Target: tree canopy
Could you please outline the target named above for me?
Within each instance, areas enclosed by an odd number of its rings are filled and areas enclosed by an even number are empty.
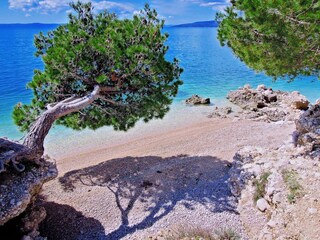
[[[263,72],[275,78],[279,77],[292,79],[299,75],[311,75],[320,77],[320,2],[316,0],[293,0],[289,1],[283,0],[232,0],[232,6],[227,8],[224,13],[217,14],[220,22],[218,33],[218,38],[221,44],[231,47],[234,53],[246,64],[251,68],[259,72]]]
[[[28,87],[34,92],[34,97],[29,105],[18,104],[15,108],[13,114],[15,122],[23,131],[28,130],[39,116],[49,109],[62,104],[69,104],[68,111],[60,109],[60,113],[55,115],[56,123],[78,130],[88,127],[94,129],[107,125],[113,126],[117,130],[126,130],[131,127],[140,119],[148,121],[154,118],[162,118],[168,110],[173,97],[177,94],[178,88],[182,83],[180,76],[182,71],[176,58],[171,62],[164,59],[168,48],[165,44],[168,35],[161,32],[165,21],[157,19],[157,13],[146,5],[142,11],[131,19],[118,19],[116,15],[106,11],[95,13],[91,3],[82,3],[78,2],[70,4],[74,11],[69,17],[69,22],[45,34],[41,33],[35,37],[36,56],[41,57],[44,63],[44,70],[35,70],[34,76]],[[94,98],[77,108],[70,110],[73,105],[91,97],[94,92]]]

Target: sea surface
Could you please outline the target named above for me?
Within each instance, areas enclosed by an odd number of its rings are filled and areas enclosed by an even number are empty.
[[[181,66],[185,69],[182,77],[184,84],[180,89],[179,93],[174,102],[172,109],[178,108],[183,106],[183,100],[195,93],[213,99],[213,103],[222,101],[230,90],[236,89],[245,84],[249,84],[254,87],[260,84],[264,84],[275,89],[290,91],[296,90],[307,96],[312,103],[320,97],[320,82],[314,77],[302,77],[290,83],[284,80],[279,80],[275,82],[270,78],[262,74],[257,74],[234,56],[229,48],[225,47],[221,47],[217,39],[217,28],[170,28],[168,27],[164,30],[170,34],[167,44],[170,48],[166,58],[171,59],[177,57],[181,62]],[[17,25],[0,25],[0,136],[6,136],[15,139],[21,138],[24,135],[18,131],[11,118],[12,110],[15,104],[19,102],[28,103],[32,99],[32,94],[30,90],[26,89],[26,85],[32,78],[34,69],[42,69],[43,65],[42,60],[34,56],[35,48],[33,44],[34,35],[41,31],[46,32],[56,27],[57,25],[36,24],[24,25],[15,24]],[[52,134],[60,135],[61,131],[67,132],[72,135],[72,131],[60,127],[55,129]]]

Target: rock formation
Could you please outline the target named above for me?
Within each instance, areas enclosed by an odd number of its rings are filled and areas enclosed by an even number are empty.
[[[233,163],[229,173],[229,184],[232,194],[239,199],[238,211],[250,239],[318,239],[320,235],[320,193],[319,189],[320,179],[320,106],[319,102],[312,106],[304,96],[297,92],[288,93],[280,91],[275,91],[260,84],[256,90],[246,86],[228,94],[228,99],[242,110],[238,111],[239,118],[269,121],[295,121],[296,131],[288,142],[276,149],[266,149],[248,146],[241,149],[235,154]],[[223,110],[218,109],[219,114],[212,113],[217,117]],[[228,116],[235,116],[228,113]]]
[[[295,120],[296,126],[296,131],[293,135],[293,139],[276,149],[265,149],[253,147],[245,147],[237,152],[234,157],[234,161],[230,173],[229,184],[232,194],[238,197],[239,201],[238,209],[250,239],[317,239],[320,235],[320,192],[318,187],[320,182],[320,104],[312,105]],[[293,108],[300,107],[307,101],[300,95],[295,92],[291,94],[281,94],[277,101],[282,98],[286,106]]]
[[[294,147],[292,143],[287,143],[277,149],[264,149],[253,147],[246,147],[242,149],[235,155],[233,165],[230,171],[230,177],[229,184],[233,194],[239,198],[239,202],[238,209],[243,223],[250,239],[318,239],[320,235],[320,193],[319,189],[320,179],[320,162],[305,154],[305,147]],[[264,178],[266,180],[263,186],[261,180]]]
[[[228,117],[236,117],[240,119],[250,119],[270,122],[285,121],[292,121],[300,115],[302,110],[307,110],[310,102],[302,95],[298,92],[290,92],[276,91],[263,85],[259,85],[255,90],[248,85],[245,86],[234,91],[229,92],[227,98],[235,106],[230,110],[226,111],[220,108],[216,108],[210,117],[219,117],[223,118]],[[240,111],[234,108],[240,108]],[[232,112],[235,114],[230,114]]]
[[[203,98],[198,95],[193,95],[189,98],[185,100],[187,101],[184,101],[188,104],[198,105],[201,104],[210,104],[210,98]]]
[[[42,161],[40,166],[35,166],[30,163],[26,163],[24,172],[10,171],[8,169],[0,174],[0,227],[18,216],[24,218],[21,222],[21,231],[27,235],[31,234],[29,239],[32,239],[37,236],[37,232],[36,228],[41,220],[46,216],[42,209],[33,209],[32,205],[36,197],[40,192],[43,184],[48,181],[54,179],[57,175],[57,171],[55,163],[54,163],[48,159]],[[7,145],[8,146],[14,142],[4,139],[0,140],[8,143],[1,146]],[[1,153],[5,153],[10,147],[7,149],[0,148]],[[28,209],[27,214],[25,211]]]
[[[318,104],[313,105],[305,112],[295,121],[296,125],[296,131],[295,135],[296,137],[295,142],[296,140],[296,145],[304,146],[309,154],[314,157],[320,158],[320,103],[316,103]]]

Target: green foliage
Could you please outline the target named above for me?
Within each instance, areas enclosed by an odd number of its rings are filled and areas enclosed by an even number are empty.
[[[111,125],[117,130],[126,130],[131,127],[140,119],[148,121],[154,118],[162,118],[169,109],[173,97],[177,94],[178,88],[183,82],[179,79],[182,71],[175,58],[171,63],[164,58],[168,48],[165,44],[168,35],[160,33],[164,25],[164,21],[157,18],[157,13],[146,5],[143,11],[131,19],[120,20],[115,15],[104,11],[94,15],[91,3],[78,3],[71,3],[74,13],[69,15],[69,22],[45,34],[41,33],[35,37],[36,56],[41,57],[45,66],[43,71],[36,70],[33,79],[27,86],[35,93],[31,105],[17,105],[14,110],[13,117],[20,130],[28,130],[32,122],[45,110],[48,104],[57,103],[71,96],[84,97],[91,93],[95,86],[99,85],[102,89],[110,89],[100,91],[101,97],[92,104],[78,112],[72,113],[59,119],[56,123],[78,130],[88,127],[94,129],[107,125]]]
[[[268,182],[268,178],[271,174],[270,172],[266,172],[262,174],[259,179],[255,179],[253,182],[253,183],[255,187],[254,200],[256,203],[259,199],[263,198],[266,193],[266,189],[265,189]]]
[[[298,181],[298,176],[296,171],[292,170],[285,170],[282,172],[282,176],[284,181],[289,189],[289,193],[287,196],[288,201],[292,204],[296,202],[296,201],[302,194],[303,188]]]
[[[218,38],[222,45],[227,45],[232,48],[233,52],[250,67],[259,72],[263,72],[270,76],[276,78],[280,77],[293,79],[298,75],[313,75],[320,78],[320,2],[313,0],[293,0],[289,1],[285,0],[232,0],[232,6],[226,9],[226,13],[218,14],[217,19],[221,21],[218,32]]]

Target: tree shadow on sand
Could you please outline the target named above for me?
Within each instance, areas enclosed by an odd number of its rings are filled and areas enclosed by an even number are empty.
[[[46,219],[40,224],[40,229],[41,235],[45,235],[49,239],[55,240],[56,239],[105,239],[105,230],[101,223],[96,219],[84,216],[83,214],[72,207],[68,205],[53,203],[55,202],[48,202],[44,200],[40,200],[37,206],[42,206],[46,209],[47,215]]]
[[[116,205],[120,212],[119,218],[121,222],[119,227],[106,235],[103,239],[120,239],[139,230],[146,229],[154,224],[159,220],[168,215],[177,205],[182,206],[191,211],[199,204],[212,213],[217,213],[226,211],[236,213],[234,201],[226,182],[229,162],[221,160],[211,156],[194,156],[180,155],[166,158],[156,156],[138,157],[129,157],[109,160],[94,166],[69,172],[59,179],[59,180],[65,191],[72,191],[81,185],[105,187],[114,195]]]

